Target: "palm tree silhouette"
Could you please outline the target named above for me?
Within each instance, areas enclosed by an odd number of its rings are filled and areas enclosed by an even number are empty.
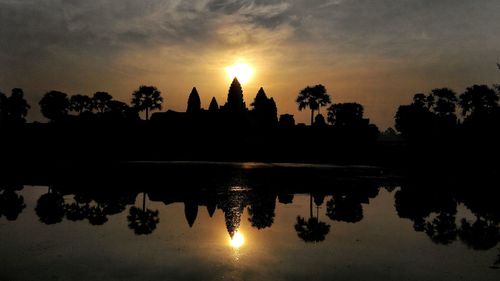
[[[300,238],[305,242],[320,242],[324,240],[330,229],[330,225],[323,222],[319,221],[318,214],[313,218],[313,208],[312,206],[313,202],[313,198],[310,193],[310,218],[306,221],[305,217],[297,216],[297,222],[295,225],[295,229],[299,238]]]
[[[163,99],[161,96],[161,93],[156,87],[152,86],[143,86],[138,87],[140,88],[133,93],[132,106],[139,111],[146,111],[146,120],[149,120],[149,111],[157,109],[161,111]]]
[[[309,108],[311,111],[311,126],[314,122],[314,111],[317,110],[319,111],[320,107],[331,103],[331,98],[327,93],[326,88],[320,84],[313,87],[308,86],[300,91],[296,101],[298,105],[298,109],[301,111],[306,108]]]
[[[155,230],[157,225],[159,222],[159,214],[158,209],[154,211],[146,208],[146,195],[143,191],[143,204],[142,209],[134,206],[131,207],[127,218],[129,222],[128,227],[133,230],[134,230],[135,234],[140,235],[144,235],[151,234]]]

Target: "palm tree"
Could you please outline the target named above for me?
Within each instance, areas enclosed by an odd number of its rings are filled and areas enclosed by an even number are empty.
[[[324,86],[320,84],[313,87],[308,86],[300,91],[296,101],[298,105],[298,109],[301,111],[306,108],[309,108],[311,111],[311,125],[313,125],[314,119],[314,111],[317,110],[319,111],[320,107],[331,103],[331,99]]]
[[[313,198],[310,194],[310,218],[306,221],[304,217],[298,216],[297,218],[297,222],[295,225],[295,229],[299,237],[305,242],[320,242],[324,240],[330,229],[330,225],[323,222],[319,221],[318,216],[313,217],[313,207],[312,209]]]
[[[133,93],[132,103],[133,107],[139,111],[146,111],[146,120],[149,120],[149,111],[157,109],[161,111],[163,99],[161,96],[161,93],[156,87],[152,86],[143,86],[138,87],[140,88]]]
[[[146,234],[151,234],[156,228],[156,226],[159,222],[159,214],[158,210],[154,211],[149,209],[146,209],[146,205],[145,192],[143,192],[143,204],[142,209],[132,206],[129,211],[129,216],[127,216],[129,223],[128,225],[130,229],[134,230],[135,234],[140,235]]]

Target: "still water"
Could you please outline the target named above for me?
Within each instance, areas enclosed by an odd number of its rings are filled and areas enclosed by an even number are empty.
[[[343,179],[344,186],[333,185],[310,193],[270,188],[255,189],[248,185],[234,185],[220,182],[220,189],[165,188],[161,189],[87,190],[80,188],[59,188],[55,186],[3,186],[0,193],[0,280],[306,280],[500,280],[499,214],[497,204],[478,204],[482,199],[469,199],[468,195],[445,192],[433,194],[415,188],[410,184],[367,177],[362,179]],[[248,178],[237,182],[252,182],[244,172],[240,176]]]

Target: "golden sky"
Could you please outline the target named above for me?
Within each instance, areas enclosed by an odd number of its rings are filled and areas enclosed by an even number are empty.
[[[393,118],[398,105],[408,103],[414,93],[428,91],[436,87],[451,87],[459,93],[472,84],[492,84],[499,81],[500,75],[495,64],[500,57],[500,39],[498,35],[500,2],[488,0],[383,0],[379,1],[359,0],[288,0],[212,0],[192,1],[170,0],[106,0],[0,0],[0,91],[9,92],[12,87],[22,87],[32,106],[30,120],[41,120],[37,104],[42,94],[53,89],[72,94],[92,94],[97,91],[107,91],[117,99],[129,102],[132,92],[142,84],[157,86],[165,98],[165,109],[185,111],[188,95],[194,85],[199,91],[203,107],[207,108],[211,98],[215,95],[220,105],[225,102],[230,81],[225,68],[241,60],[253,68],[253,76],[243,87],[246,104],[250,103],[261,86],[277,101],[279,114],[288,113],[294,114],[298,122],[308,122],[309,112],[298,112],[295,100],[297,93],[307,85],[324,84],[335,102],[357,102],[364,105],[366,116],[383,129],[393,125]]]

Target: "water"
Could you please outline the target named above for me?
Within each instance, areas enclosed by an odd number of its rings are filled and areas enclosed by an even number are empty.
[[[91,190],[57,186],[4,187],[1,192],[0,243],[0,280],[305,280],[500,280],[499,220],[496,204],[448,191],[429,194],[427,189],[419,190],[406,182],[384,178],[363,177],[353,178],[344,185],[334,185],[316,190],[310,194],[284,188],[254,188],[249,182],[257,183],[249,174],[239,173],[240,179],[220,183],[220,188],[186,189],[179,185],[175,188]]]

